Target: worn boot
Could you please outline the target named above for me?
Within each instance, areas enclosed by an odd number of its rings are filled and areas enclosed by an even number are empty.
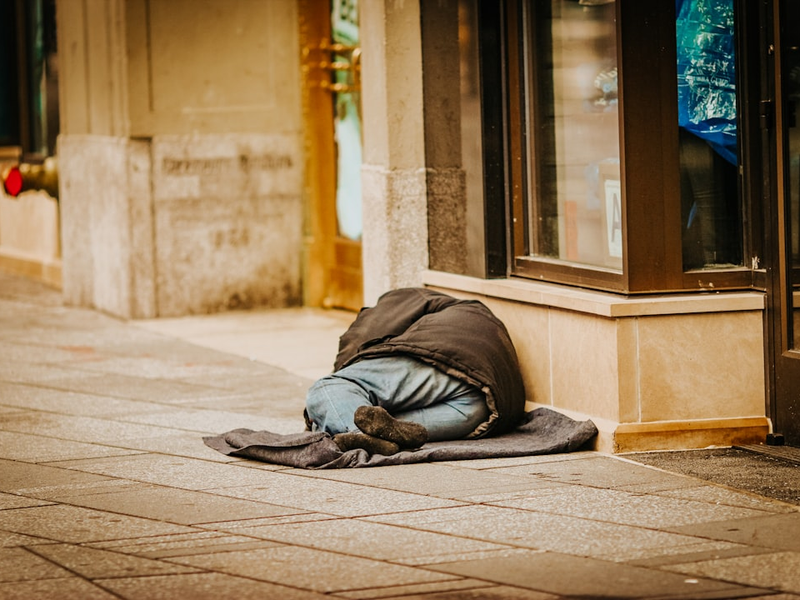
[[[354,412],[354,422],[361,431],[372,436],[395,443],[402,449],[411,449],[420,447],[425,444],[428,438],[427,429],[422,425],[417,423],[395,419],[390,413],[380,406],[361,406]]]
[[[363,449],[370,454],[390,455],[395,454],[400,450],[399,446],[395,443],[359,432],[347,432],[333,436],[333,440],[342,452],[354,449]]]

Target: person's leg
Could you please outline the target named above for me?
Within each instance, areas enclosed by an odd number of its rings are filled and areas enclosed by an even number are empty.
[[[356,363],[320,380],[308,391],[307,408],[310,418],[319,428],[332,434],[358,430],[352,418],[358,406],[381,406],[397,419],[419,423],[428,428],[428,440],[462,439],[488,417],[489,412],[481,391],[418,360],[403,355],[370,359]]]
[[[488,419],[489,411],[485,398],[485,394],[476,388],[470,386],[470,390],[455,397],[424,407],[396,413],[394,415],[398,420],[409,421],[423,425],[428,430],[428,441],[439,441],[465,438],[479,425]]]
[[[422,424],[428,431],[428,441],[437,441],[462,438],[469,434],[482,422],[488,418],[489,411],[485,401],[485,394],[475,387],[459,380],[419,360],[404,356],[371,360],[365,368],[393,372],[389,386],[383,385],[383,379],[377,372],[370,378],[373,403],[384,408],[397,419]],[[386,363],[391,360],[391,367]]]
[[[308,390],[306,398],[306,408],[307,414],[315,429],[327,432],[332,435],[359,430],[353,422],[354,411],[360,406],[372,406],[367,391],[355,382],[337,376],[333,374],[322,378],[314,383]]]

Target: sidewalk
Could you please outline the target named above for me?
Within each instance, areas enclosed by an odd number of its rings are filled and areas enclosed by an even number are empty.
[[[798,507],[595,452],[534,457],[310,472],[227,457],[204,446],[201,436],[243,427],[291,433],[301,431],[305,389],[333,363],[337,340],[353,315],[305,309],[235,313],[206,317],[125,323],[93,311],[63,308],[58,293],[28,281],[0,274],[0,599],[318,599],[541,600],[561,598],[800,598],[800,513]]]

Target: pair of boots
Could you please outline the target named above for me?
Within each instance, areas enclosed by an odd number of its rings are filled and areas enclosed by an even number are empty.
[[[364,449],[370,454],[392,455],[403,449],[411,449],[421,447],[427,440],[428,436],[427,429],[421,424],[395,419],[383,408],[379,406],[361,406],[354,412],[354,422],[361,432],[348,432],[335,435],[333,440],[342,452],[353,449]]]

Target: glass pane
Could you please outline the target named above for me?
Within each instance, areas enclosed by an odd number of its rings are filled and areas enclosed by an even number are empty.
[[[534,163],[530,197],[535,198],[530,211],[532,237],[530,244],[533,254],[589,265],[621,268],[623,247],[619,151],[618,86],[616,44],[616,7],[612,0],[552,0],[548,3],[535,4],[534,33],[529,42],[534,59],[527,83],[527,97],[532,98],[533,132],[529,151]]]
[[[360,101],[360,66],[358,0],[334,0],[332,4],[332,35],[334,43],[340,45],[340,52],[334,53],[335,71],[334,105],[335,109],[334,118],[337,164],[336,206],[338,233],[341,237],[360,241],[362,233],[362,215],[361,176],[362,154]]]
[[[741,203],[738,187],[737,114],[735,59],[734,0],[676,0],[676,16],[679,126],[684,270],[694,269],[739,266],[743,264]]]

